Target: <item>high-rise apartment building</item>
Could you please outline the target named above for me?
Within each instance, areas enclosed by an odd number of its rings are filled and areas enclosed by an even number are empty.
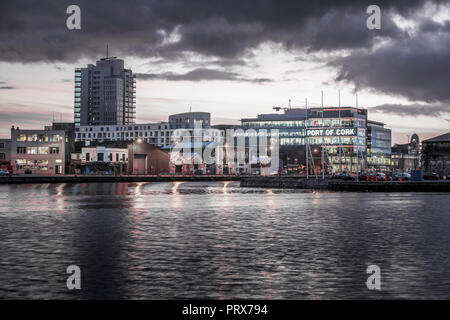
[[[136,116],[135,97],[135,75],[133,75],[132,70],[124,68],[124,60],[113,57],[105,57],[96,62],[96,65],[89,64],[86,68],[79,68],[75,69],[75,89],[74,112],[74,121],[76,126],[99,125],[121,125],[134,124]]]

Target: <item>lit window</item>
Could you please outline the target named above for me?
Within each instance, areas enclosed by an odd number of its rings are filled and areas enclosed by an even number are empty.
[[[27,154],[37,154],[37,148],[35,147],[28,147],[27,150]]]
[[[49,152],[49,148],[47,147],[39,147],[38,150],[38,154],[48,154]]]

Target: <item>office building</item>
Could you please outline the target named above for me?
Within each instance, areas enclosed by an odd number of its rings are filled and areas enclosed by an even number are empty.
[[[185,129],[193,136],[195,123],[202,131],[202,140],[209,141],[220,138],[220,134],[219,130],[212,130],[210,126],[210,113],[202,112],[188,112],[169,116],[169,122],[163,122],[136,124],[120,125],[99,125],[77,126],[75,130],[75,141],[93,142],[116,141],[133,141],[140,139],[151,145],[165,149],[170,149],[174,142],[180,141],[182,137],[179,135],[172,135],[176,129]]]
[[[74,121],[76,126],[101,125],[123,125],[134,124],[136,116],[135,95],[135,76],[130,69],[125,69],[124,64],[124,60],[113,57],[105,57],[96,62],[96,65],[89,64],[86,68],[79,68],[75,69]]]
[[[162,122],[158,123],[153,123],[125,125],[93,126],[79,126],[75,128],[75,142],[85,142],[85,146],[92,142],[119,141],[133,141],[139,139],[141,139],[146,142],[157,147],[170,147],[171,141],[171,137],[173,130],[171,130],[168,122]]]
[[[174,130],[177,129],[190,129],[199,128],[206,129],[211,127],[210,117],[211,118],[210,113],[204,112],[187,112],[178,114],[170,115],[168,120],[170,125],[170,128]],[[197,128],[196,126],[197,123]]]
[[[11,156],[11,139],[0,139],[0,168],[5,169],[5,170],[9,168],[10,164]]]
[[[422,165],[424,173],[437,173],[441,177],[447,177],[447,180],[450,175],[450,132],[445,134],[429,139],[422,141]]]
[[[400,171],[409,172],[412,170],[416,170],[420,169],[421,165],[421,147],[419,137],[415,132],[411,137],[410,142],[406,144],[395,144],[391,149],[391,169],[394,171]]]
[[[73,122],[53,122],[51,126],[44,126],[45,130],[65,131],[65,171],[66,173],[70,172],[70,168],[69,168],[71,157],[71,153],[75,151],[75,126]]]
[[[342,172],[355,172],[363,169],[366,152],[367,118],[367,110],[351,107],[331,107],[329,108],[312,108],[308,109],[294,108],[285,109],[283,114],[262,114],[254,118],[241,119],[242,129],[268,130],[279,129],[279,142],[280,166],[289,171],[298,172],[305,172],[306,162],[306,155],[308,151],[310,174],[320,174],[323,170],[327,173]],[[322,158],[325,166],[322,170]]]
[[[21,130],[13,126],[11,130],[11,163],[14,174],[33,174],[44,175],[65,174],[66,146],[66,134],[64,130]]]
[[[384,123],[368,120],[367,123],[367,171],[390,171],[391,161],[391,129],[386,129]]]

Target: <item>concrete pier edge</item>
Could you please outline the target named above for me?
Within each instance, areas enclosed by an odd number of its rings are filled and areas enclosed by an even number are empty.
[[[299,189],[322,190],[334,191],[341,192],[345,191],[350,192],[450,192],[450,180],[428,181],[405,181],[401,182],[397,181],[368,182],[364,181],[359,182],[353,181],[348,181],[329,179],[306,179],[301,177],[271,176],[253,176],[249,177],[241,177],[240,187],[285,189],[286,188]]]
[[[133,182],[160,182],[183,181],[239,181],[239,176],[218,176],[206,175],[192,176],[188,175],[184,176],[179,175],[173,176],[155,176],[133,175],[114,176],[100,175],[80,175],[42,176],[21,176],[0,177],[0,184],[26,184],[41,183],[39,184],[48,183],[110,183]]]
[[[28,184],[61,183],[110,183],[133,182],[164,182],[187,181],[240,181],[240,187],[255,188],[284,189],[294,189],[323,190],[341,192],[450,192],[450,180],[428,181],[410,181],[368,182],[364,181],[360,182],[325,179],[305,179],[304,177],[292,176],[255,176],[215,175],[206,175],[194,176],[190,175],[162,176],[145,176],[133,175],[127,176],[87,175],[37,176],[28,176],[22,175],[20,176],[0,177],[0,184]]]

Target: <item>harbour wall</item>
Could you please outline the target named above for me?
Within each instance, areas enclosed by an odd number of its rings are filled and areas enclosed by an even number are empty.
[[[288,188],[301,189],[322,190],[337,191],[360,192],[450,192],[450,180],[428,181],[405,181],[371,182],[361,181],[361,182],[330,179],[305,179],[304,177],[272,176],[249,176],[241,178],[240,187],[263,188]]]

